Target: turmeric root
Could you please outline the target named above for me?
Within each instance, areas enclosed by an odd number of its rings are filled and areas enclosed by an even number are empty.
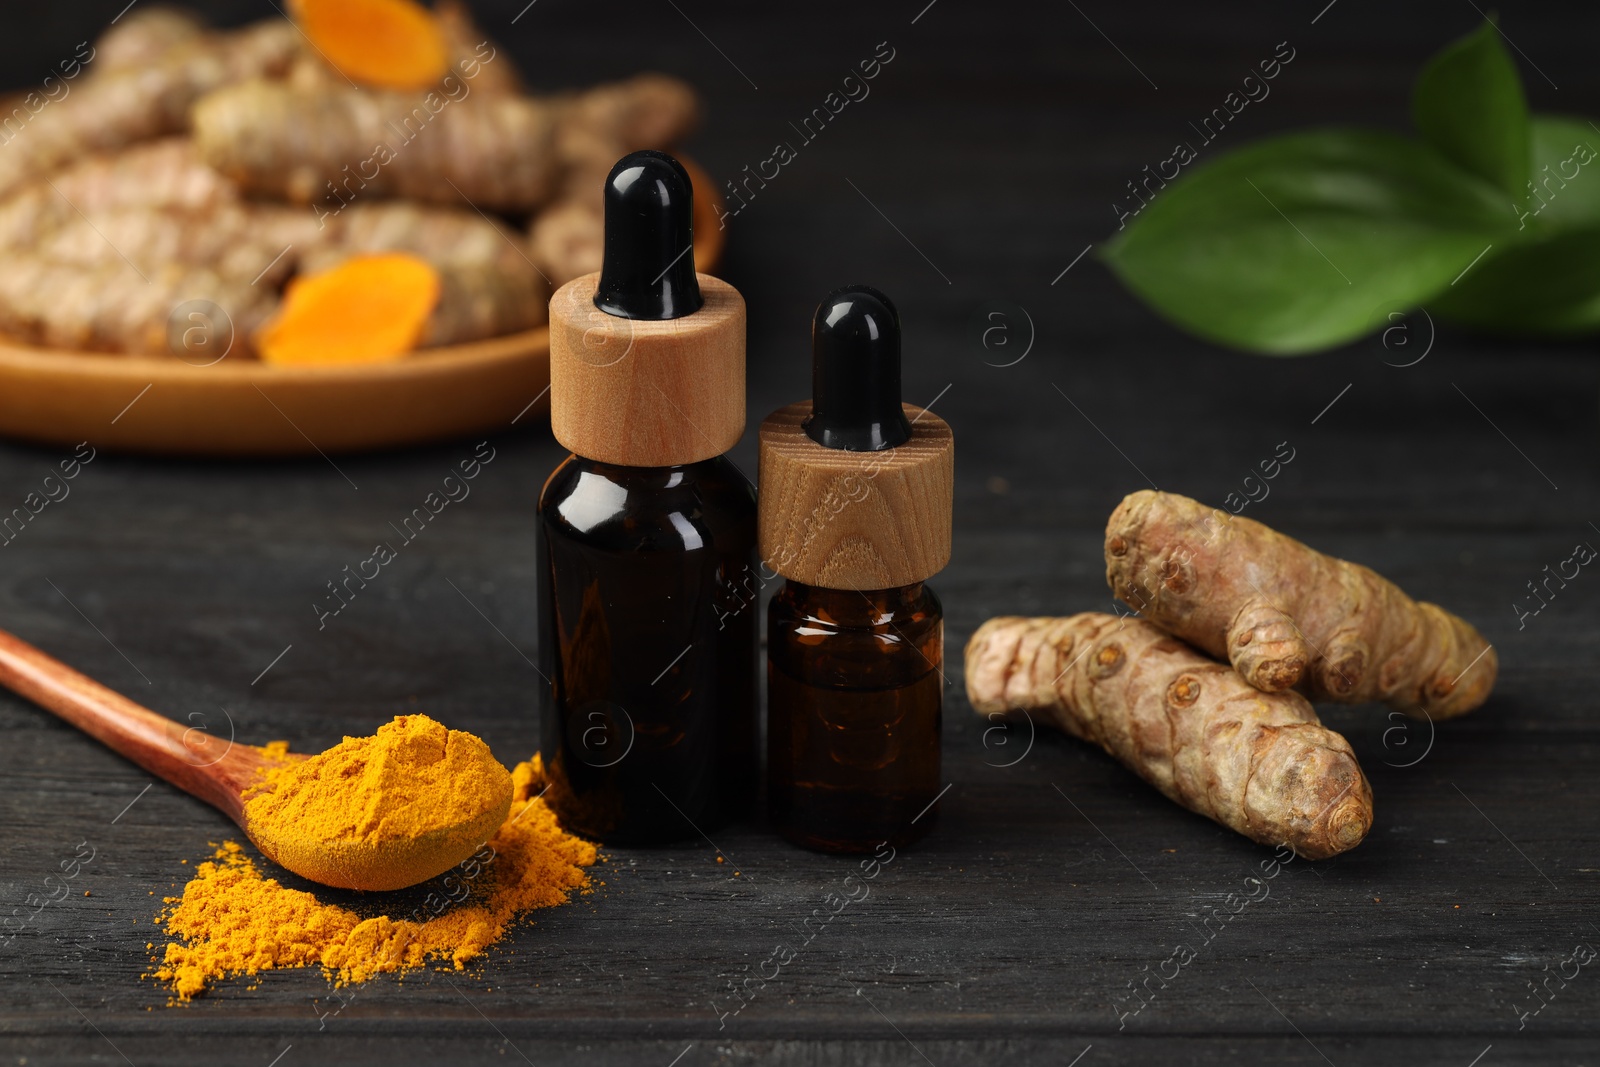
[[[298,34],[286,20],[272,19],[236,30],[206,33],[163,52],[153,65],[90,76],[67,97],[49,106],[48,119],[31,122],[0,156],[0,197],[11,192],[30,179],[47,174],[88,153],[113,150],[187,129],[191,104],[212,89],[250,78],[284,71],[298,49]]]
[[[436,16],[412,0],[297,0],[292,6],[294,18],[317,53],[343,75],[361,84],[392,90],[417,90],[439,82],[449,66],[446,37]]]
[[[569,200],[564,200],[538,214],[533,221],[529,236],[530,254],[553,286],[558,287],[575,278],[601,269],[604,249],[604,225],[603,212],[585,203]]]
[[[19,268],[0,283],[0,329],[28,342],[81,350],[188,356],[185,349],[175,349],[164,325],[178,306],[191,299],[206,299],[221,306],[239,325],[232,355],[248,358],[255,332],[277,303],[276,292],[292,272],[316,274],[371,253],[406,250],[432,262],[440,288],[414,346],[457,344],[531,329],[545,321],[549,289],[534,269],[482,218],[404,204],[378,205],[340,220],[361,225],[319,228],[308,211],[280,205],[235,203],[193,213],[130,206],[72,219],[40,238],[33,250],[7,254]],[[43,291],[25,285],[28,270],[44,271]],[[51,297],[62,291],[94,290],[95,298]],[[120,312],[106,302],[125,304]]]
[[[198,160],[187,140],[168,139],[89,159],[33,184],[0,205],[0,247],[18,263],[49,265],[50,286],[87,287],[127,301],[128,315],[114,315],[99,302],[48,299],[24,286],[0,285],[0,320],[20,339],[81,349],[176,355],[162,329],[167,314],[190,297],[215,301],[253,330],[272,311],[280,285],[295,271],[318,273],[360,254],[408,252],[432,262],[440,277],[440,296],[418,340],[421,345],[454,344],[531,329],[545,321],[549,291],[518,234],[506,232],[474,211],[392,202],[358,204],[322,220],[303,207],[243,200],[232,185]],[[159,285],[146,291],[144,277],[169,278],[171,268],[188,268],[193,292],[168,292]],[[242,327],[234,354],[249,355],[249,332]],[[136,299],[127,290],[142,287]]]
[[[618,82],[598,86],[561,101],[557,148],[564,164],[601,163],[607,172],[618,157],[633,151],[648,148],[669,149],[693,131],[699,120],[699,100],[694,90],[681,80],[666,75],[646,73]]]
[[[277,303],[277,290],[305,251],[330,238],[306,209],[242,201],[234,188],[196,158],[187,140],[173,138],[136,146],[118,153],[90,157],[46,179],[37,179],[0,204],[0,248],[12,268],[0,282],[0,322],[7,333],[27,342],[71,349],[196,357],[189,341],[204,334],[212,352],[227,347],[228,321],[234,324],[232,356],[248,357],[247,333],[261,324]],[[201,314],[210,324],[197,334],[186,304],[208,300],[224,310]],[[169,329],[177,314],[178,342]]]
[[[279,256],[288,242],[274,243],[273,233],[314,232],[315,226],[305,212],[280,207],[234,204],[197,215],[138,207],[101,212],[91,218],[75,217],[37,242],[33,249],[35,256],[59,265],[92,268],[108,263],[128,263],[127,269],[144,273],[172,264],[209,268],[220,277],[250,282],[253,278],[268,291],[275,291],[296,263],[291,253]],[[61,314],[70,315],[71,309],[63,306]]]
[[[546,321],[550,288],[520,244],[520,235],[509,234],[474,212],[396,202],[353,205],[337,217],[338,228],[331,240],[305,254],[302,267],[312,271],[326,269],[353,255],[397,251],[418,255],[437,267],[441,284],[439,299],[418,343],[424,347],[462,343],[531,329]]]
[[[203,333],[209,350],[247,356],[246,335],[263,321],[277,303],[277,287],[294,267],[295,254],[281,254],[287,245],[317,237],[316,221],[303,209],[241,202],[230,185],[196,159],[185,140],[168,139],[85,160],[46,179],[37,179],[0,204],[0,244],[10,268],[0,274],[0,330],[24,342],[68,349],[196,357],[191,341]],[[193,301],[209,301],[224,310],[205,312],[206,328],[197,334],[188,309]]]
[[[136,207],[202,213],[238,200],[236,188],[199,160],[187,138],[166,138],[114,153],[96,154],[46,178],[35,179],[0,202],[0,248],[23,250],[35,247],[46,235],[73,220]]]
[[[197,14],[185,9],[165,6],[141,6],[127,13],[103,33],[94,43],[92,70],[95,77],[104,77],[111,73],[145,68],[153,64],[174,47],[193,41],[206,33],[206,27]]]
[[[441,291],[436,307],[427,322],[418,343],[421,348],[468,343],[532,329],[547,321],[549,290],[534,277],[532,286],[484,265],[447,265],[439,268]],[[518,272],[526,276],[532,271]]]
[[[522,97],[472,97],[470,83],[459,84],[454,98],[435,91],[422,96],[366,91],[346,85],[309,89],[259,80],[225,89],[201,99],[193,111],[194,136],[200,156],[250,194],[314,205],[318,215],[334,214],[360,197],[391,197],[461,206],[464,201],[486,211],[525,212],[546,201],[558,178],[553,153],[554,125],[548,104]]]
[[[993,618],[980,627],[965,648],[968,699],[979,714],[1039,711],[1071,735],[1096,743],[1175,802],[1263,844],[1286,844],[1308,859],[1326,858],[1356,847],[1373,821],[1370,788],[1346,739],[1322,725],[1310,704],[1296,693],[1266,694],[1249,686],[1230,668],[1206,659],[1147,621],[1091,613],[1062,618]]]
[[[552,285],[558,287],[579,276],[602,269],[604,246],[604,227],[603,204],[600,195],[606,174],[588,174],[594,189],[580,197],[565,196],[536,215],[530,226],[528,243],[533,260]],[[716,194],[710,191],[710,179],[690,161],[682,160],[683,165],[689,173],[695,189],[696,211],[709,214],[715,210]],[[579,172],[569,170],[568,183]]]
[[[658,74],[643,74],[627,80],[600,86],[557,102],[556,152],[565,168],[558,201],[532,220],[529,236],[534,260],[554,286],[600,269],[603,250],[603,185],[617,158],[643,148],[669,149],[694,129],[699,119],[699,101],[694,89],[678,79]]]
[[[330,251],[341,254],[398,251],[413,253],[439,265],[480,265],[514,273],[533,275],[526,254],[515,244],[515,236],[470,209],[429,206],[397,201],[353,205],[338,216]]]
[[[223,276],[208,267],[173,262],[138,272],[115,255],[92,266],[52,262],[27,253],[7,253],[7,269],[0,272],[0,332],[25,343],[77,351],[190,356],[196,351],[186,334],[197,320],[180,312],[202,300],[222,309],[222,316],[203,312],[206,350],[244,355],[248,334],[262,324],[278,301],[272,289]]]
[[[452,71],[459,77],[471,83],[474,92],[487,96],[519,95],[524,91],[521,76],[511,58],[484,35],[473,19],[465,3],[460,0],[440,0],[435,7],[435,15],[444,34]]]
[[[223,275],[243,272],[245,280],[253,280],[286,245],[306,247],[331,237],[304,208],[242,200],[232,185],[198,159],[186,138],[168,138],[110,154],[92,156],[48,178],[35,181],[0,203],[0,249],[28,251],[55,262],[88,265],[118,259],[119,252],[141,268],[174,262],[213,266]],[[237,259],[238,270],[223,269],[222,262]]]
[[[633,151],[649,148],[668,150],[690,133],[698,123],[700,101],[692,88],[677,79],[657,74],[645,74],[620,82],[603,85],[557,101],[556,152],[564,169],[559,200],[588,208],[598,219],[603,216],[603,184],[617,159]]]
[[[278,314],[259,331],[255,345],[264,362],[288,364],[331,364],[380,362],[400,357],[414,348],[439,296],[439,273],[426,261],[403,252],[354,257],[333,270],[299,277],[290,283]]]
[[[1413,601],[1395,585],[1365,567],[1322,554],[1255,521],[1208,508],[1180,495],[1141,490],[1125,498],[1110,518],[1106,533],[1107,578],[1114,594],[1152,622],[1214,656],[1228,659],[1249,684],[1269,693],[1297,687],[1312,699],[1352,703],[1380,701],[1416,717],[1449,718],[1470,711],[1486,701],[1498,673],[1496,652],[1470,624],[1432,604]]]

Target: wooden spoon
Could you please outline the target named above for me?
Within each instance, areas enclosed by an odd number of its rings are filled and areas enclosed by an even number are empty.
[[[433,830],[420,838],[404,839],[380,849],[364,841],[307,850],[305,842],[252,826],[246,815],[244,792],[260,793],[263,770],[307,757],[297,754],[269,757],[264,749],[224,739],[164,717],[103,686],[7,632],[0,630],[0,684],[49,710],[157,776],[214,806],[233,820],[267,857],[308,879],[343,888],[385,890],[404,888],[440,874],[474,853],[506,819],[510,803],[509,776],[504,799],[462,823]]]

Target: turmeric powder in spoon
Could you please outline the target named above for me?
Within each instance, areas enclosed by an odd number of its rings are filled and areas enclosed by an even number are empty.
[[[339,888],[391,891],[425,881],[469,857],[503,823],[511,804],[512,778],[480,739],[420,715],[398,717],[371,737],[352,738],[311,759],[290,755],[282,742],[265,748],[240,744],[166,718],[109,689],[10,634],[0,630],[0,685],[32,700],[161,778],[209,803],[237,822],[268,857],[305,877]]]
[[[374,891],[401,889],[442,873],[472,854],[506,820],[512,800],[512,777],[479,737],[447,727],[424,715],[399,716],[368,737],[346,737],[342,743],[307,759],[267,766],[255,788],[245,791],[244,826],[265,856],[306,878],[334,887]]]

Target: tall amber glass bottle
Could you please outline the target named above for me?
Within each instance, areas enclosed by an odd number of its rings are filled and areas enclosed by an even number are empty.
[[[788,580],[770,603],[768,619],[768,772],[770,817],[780,833],[801,846],[832,852],[871,851],[882,843],[901,846],[924,835],[937,820],[943,675],[942,605],[924,581],[946,565],[950,551],[954,443],[949,427],[934,414],[901,402],[899,318],[887,296],[866,286],[850,286],[832,293],[818,309],[813,325],[813,400],[779,409],[761,428],[761,550],[769,566]]]
[[[620,160],[607,179],[605,257],[602,272],[568,282],[550,301],[552,431],[573,454],[550,476],[539,501],[539,667],[549,683],[541,702],[542,754],[551,785],[547,797],[567,828],[611,844],[656,844],[701,835],[747,809],[757,780],[757,618],[740,597],[755,564],[756,514],[753,490],[723,454],[744,430],[744,303],[733,287],[693,270],[691,182],[679,163],[659,152],[637,152]]]

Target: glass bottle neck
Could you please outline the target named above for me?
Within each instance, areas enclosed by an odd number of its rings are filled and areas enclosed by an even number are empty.
[[[922,582],[890,589],[861,591],[832,589],[809,585],[790,579],[779,594],[796,614],[836,626],[857,628],[888,627],[912,614],[926,610],[928,593]]]

